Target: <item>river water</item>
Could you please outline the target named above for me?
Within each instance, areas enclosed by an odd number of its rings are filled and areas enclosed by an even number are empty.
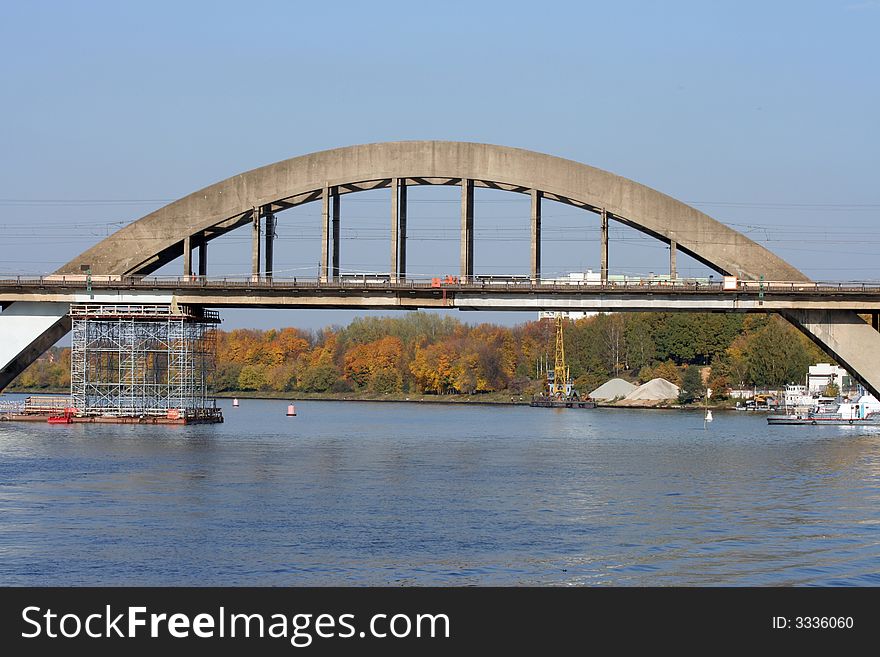
[[[239,409],[224,401],[226,424],[185,427],[0,423],[0,585],[880,585],[880,431],[862,427],[767,426],[763,415],[718,412],[706,431],[701,413],[619,409],[564,410],[409,403],[299,402],[295,419],[286,417],[286,401],[242,400]]]

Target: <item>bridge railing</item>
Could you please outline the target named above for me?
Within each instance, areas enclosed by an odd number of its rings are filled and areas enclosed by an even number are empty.
[[[171,290],[200,288],[213,289],[305,289],[431,289],[469,290],[480,289],[495,290],[586,291],[634,291],[728,293],[813,294],[846,293],[880,294],[880,282],[834,281],[770,281],[738,280],[733,288],[721,280],[705,279],[653,279],[649,278],[601,281],[593,280],[543,279],[533,280],[524,276],[476,276],[470,277],[448,276],[424,278],[408,278],[392,282],[390,275],[344,275],[337,279],[324,281],[314,278],[252,277],[227,276],[219,277],[189,276],[132,276],[94,275],[89,278],[83,275],[20,276],[0,278],[0,289],[58,289],[81,290],[88,286],[97,289]]]

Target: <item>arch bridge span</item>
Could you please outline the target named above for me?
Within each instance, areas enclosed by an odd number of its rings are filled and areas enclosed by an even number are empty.
[[[553,156],[507,147],[463,142],[419,141],[359,145],[301,156],[242,173],[188,195],[129,224],[57,270],[58,276],[78,275],[87,266],[93,275],[147,275],[183,255],[184,275],[208,274],[208,243],[229,231],[249,226],[252,234],[252,271],[255,278],[273,277],[274,225],[281,211],[309,202],[321,202],[320,279],[326,283],[340,276],[340,232],[342,197],[363,190],[390,189],[391,198],[389,271],[392,284],[407,277],[406,238],[407,188],[417,185],[453,185],[461,188],[460,275],[467,281],[474,275],[474,188],[487,187],[531,196],[531,237],[530,276],[533,281],[541,280],[541,207],[544,199],[566,203],[596,214],[601,226],[601,281],[608,280],[608,221],[621,222],[670,245],[670,274],[675,278],[675,255],[680,250],[722,274],[735,275],[738,279],[808,282],[805,275],[760,245],[696,209],[648,187],[600,169]],[[781,313],[854,374],[875,394],[880,393],[880,334],[851,310],[793,310]],[[63,306],[26,308],[14,304],[0,316],[0,330],[13,332],[0,354],[0,390],[70,328]]]

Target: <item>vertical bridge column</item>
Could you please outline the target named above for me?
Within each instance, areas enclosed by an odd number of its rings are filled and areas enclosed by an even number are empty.
[[[407,212],[406,179],[392,178],[391,183],[391,267],[390,274],[391,282],[395,283],[404,280],[406,276],[406,224]]]
[[[328,280],[328,271],[330,247],[329,243],[330,237],[330,222],[329,199],[330,194],[329,187],[325,184],[322,194],[322,203],[321,226],[322,231],[321,244],[320,267],[319,275],[320,281],[326,283]]]
[[[266,206],[265,223],[265,265],[264,272],[267,279],[271,279],[273,275],[274,265],[274,242],[275,236],[276,218],[271,210],[271,206]]]
[[[193,273],[192,258],[192,253],[193,253],[191,236],[187,235],[184,239],[183,244],[183,275],[185,280],[189,280]]]
[[[392,178],[390,183],[391,195],[391,247],[390,270],[390,279],[392,283],[396,283],[398,279],[399,225],[399,211],[398,207],[399,197],[398,193],[399,185],[399,178]]]
[[[677,277],[676,256],[677,254],[677,242],[674,240],[670,240],[670,262],[669,266],[670,278],[671,281],[675,281]]]
[[[407,208],[408,208],[406,179],[404,178],[399,180],[398,225],[398,240],[399,244],[397,278],[401,281],[405,280],[407,267],[406,259],[407,239]]]
[[[603,208],[601,212],[601,236],[600,259],[600,274],[602,284],[606,284],[608,280],[608,220],[607,211]]]
[[[338,281],[340,277],[340,196],[338,187],[334,187],[332,193],[332,266],[332,274],[333,280]]]
[[[198,274],[201,278],[207,276],[207,262],[208,242],[207,235],[202,234],[198,244]]]
[[[541,275],[541,230],[542,192],[532,189],[531,194],[531,278],[532,283],[536,283],[540,281]]]
[[[473,180],[467,179],[461,179],[461,233],[460,256],[460,276],[463,281],[468,281],[473,275],[473,236],[474,192]]]
[[[260,207],[254,207],[252,211],[252,280],[258,281],[260,277],[260,236],[261,232],[260,221]]]

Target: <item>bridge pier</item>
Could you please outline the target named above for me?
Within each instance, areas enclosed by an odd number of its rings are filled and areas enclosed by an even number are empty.
[[[460,256],[460,277],[467,282],[473,275],[473,252],[474,188],[473,180],[462,178],[461,183],[461,233]]]
[[[542,200],[542,192],[534,189],[531,192],[531,216],[530,221],[531,233],[530,237],[531,245],[531,265],[530,269],[531,279],[533,283],[540,281],[541,275],[541,242]]]
[[[65,303],[20,301],[5,306],[0,319],[0,392],[7,386],[36,359],[70,331],[71,322],[68,316],[69,304]]]
[[[669,270],[670,280],[674,281],[677,277],[676,259],[677,249],[677,242],[674,240],[670,240],[670,251]]]
[[[779,313],[802,332],[852,374],[867,390],[880,400],[880,333],[870,324],[865,321],[855,312],[846,310],[792,310]]]
[[[604,285],[608,280],[608,220],[607,211],[603,208],[601,211],[601,228],[600,232],[601,236],[600,253],[600,273],[601,281]]]

